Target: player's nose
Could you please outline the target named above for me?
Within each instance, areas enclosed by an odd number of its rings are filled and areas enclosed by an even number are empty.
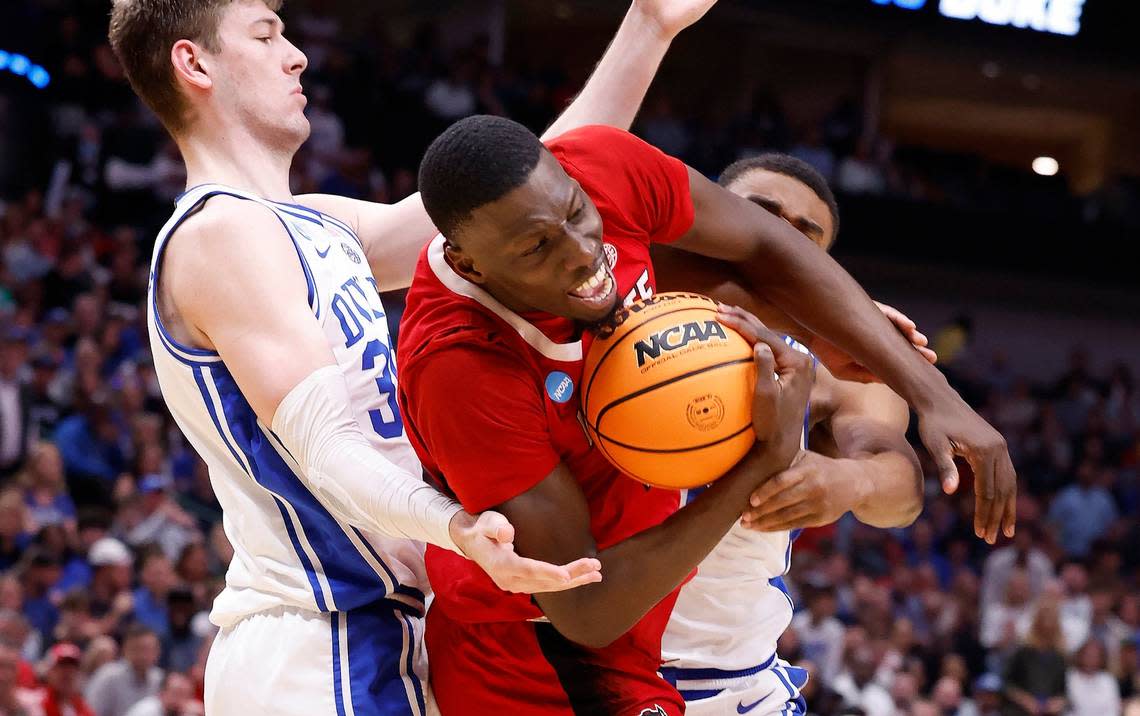
[[[285,63],[287,71],[291,74],[300,74],[307,68],[308,60],[306,54],[295,45],[286,39],[285,41],[288,47]]]
[[[568,239],[565,243],[567,247],[566,255],[564,259],[565,267],[568,271],[592,270],[597,259],[598,248],[596,241],[587,235],[572,231],[567,234]]]

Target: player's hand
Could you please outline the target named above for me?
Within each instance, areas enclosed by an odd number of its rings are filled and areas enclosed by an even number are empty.
[[[756,531],[771,532],[822,526],[835,522],[847,512],[857,507],[860,495],[859,482],[863,477],[854,461],[833,459],[811,452],[802,452],[788,469],[771,478],[754,491],[750,498],[750,506],[742,516],[742,526]]]
[[[1000,529],[1008,537],[1013,537],[1015,528],[1017,487],[1016,476],[1004,438],[974,411],[955,392],[951,391],[951,399],[938,402],[934,407],[919,412],[919,430],[922,441],[936,464],[944,492],[951,494],[958,490],[959,476],[954,461],[955,456],[963,457],[969,464],[975,476],[975,534],[991,544],[995,543]]]
[[[821,338],[817,338],[811,346],[814,353],[838,379],[864,383],[881,382],[875,375],[843,351]],[[875,304],[894,326],[929,363],[936,364],[938,355],[929,347],[928,337],[919,331],[915,322],[896,308],[876,301]]]
[[[656,25],[662,37],[667,40],[672,40],[682,31],[699,20],[718,0],[634,0],[631,11],[639,12]]]
[[[753,347],[757,371],[753,404],[753,426],[758,440],[767,451],[776,451],[772,454],[781,466],[788,466],[800,450],[805,413],[813,379],[811,362],[807,355],[789,346],[782,337],[769,329],[752,314],[738,307],[720,304],[717,319],[742,335]]]
[[[522,557],[515,552],[513,541],[515,530],[504,515],[488,510],[477,517],[461,511],[453,518],[449,528],[452,538],[465,556],[478,564],[492,579],[499,588],[507,592],[527,594],[562,591],[601,581],[601,563],[597,559],[583,558],[561,566]]]

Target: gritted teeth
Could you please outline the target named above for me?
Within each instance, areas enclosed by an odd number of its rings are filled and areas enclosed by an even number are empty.
[[[603,263],[594,274],[569,292],[578,297],[587,297],[594,293],[597,288],[609,277],[605,266]]]

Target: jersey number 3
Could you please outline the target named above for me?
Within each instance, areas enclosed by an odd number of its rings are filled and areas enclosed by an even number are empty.
[[[377,359],[381,361],[380,373],[375,382],[380,393],[381,407],[368,411],[375,431],[383,438],[396,438],[403,434],[402,420],[399,413],[396,393],[392,377],[390,350],[380,339],[373,339],[366,344],[362,358],[362,370],[371,371],[376,367]]]

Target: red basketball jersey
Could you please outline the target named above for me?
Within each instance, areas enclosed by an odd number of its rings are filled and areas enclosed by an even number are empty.
[[[664,520],[678,508],[678,492],[650,489],[619,473],[590,443],[579,415],[579,389],[585,346],[573,321],[547,314],[516,315],[449,268],[440,236],[422,254],[407,301],[399,342],[400,404],[409,437],[429,473],[471,512],[483,511],[524,493],[564,462],[579,483],[589,505],[592,535],[602,550]],[[433,686],[442,714],[470,716],[604,714],[671,716],[683,714],[683,700],[659,675],[660,641],[677,593],[662,601],[625,635],[605,649],[589,649],[566,640],[549,624],[529,597],[501,592],[475,564],[451,552],[428,546],[427,567],[436,596],[428,616],[427,638]],[[605,249],[620,295],[630,301],[653,294],[655,283],[649,256],[650,243],[674,241],[692,226],[693,214],[686,166],[626,133],[612,128],[588,127],[564,135],[548,145],[570,176],[578,180],[601,212]]]

